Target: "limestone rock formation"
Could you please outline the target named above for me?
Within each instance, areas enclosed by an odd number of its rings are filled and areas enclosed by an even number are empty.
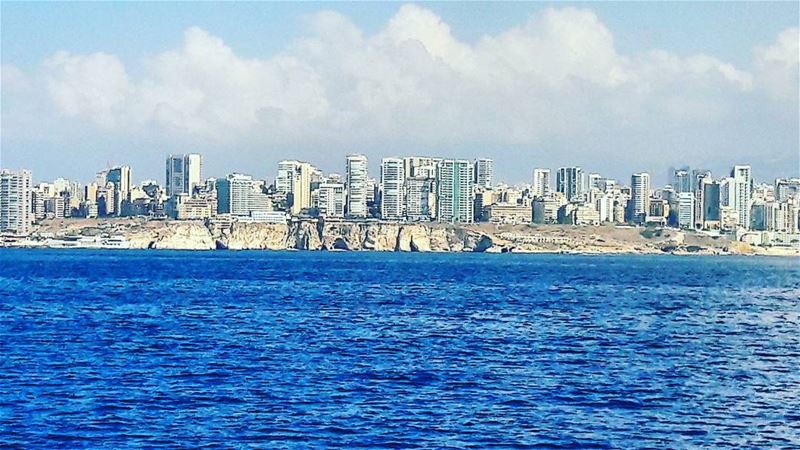
[[[166,226],[159,229],[148,247],[155,249],[175,249],[198,250],[210,250],[215,248],[215,243],[211,234],[202,222],[171,222]]]
[[[429,240],[431,251],[438,252],[449,252],[451,249],[448,240],[447,234],[445,229],[441,228],[434,228],[430,230]]]
[[[302,250],[318,250],[322,248],[322,244],[316,222],[303,221],[292,225],[291,233],[287,242],[287,247]]]
[[[430,228],[423,225],[415,224],[413,225],[405,225],[400,228],[397,240],[397,246],[396,250],[400,251],[431,252],[431,241],[429,233]]]
[[[368,224],[364,233],[364,239],[362,245],[362,249],[377,251],[394,251],[397,246],[397,241],[399,233],[399,226],[395,224]]]
[[[287,243],[289,231],[288,225],[284,224],[256,223],[246,223],[238,222],[233,224],[229,230],[223,230],[217,240],[220,247],[236,250],[255,249],[283,250],[287,248]]]
[[[329,250],[360,250],[362,241],[362,232],[360,224],[338,222],[336,223],[325,223],[322,229],[322,248]]]

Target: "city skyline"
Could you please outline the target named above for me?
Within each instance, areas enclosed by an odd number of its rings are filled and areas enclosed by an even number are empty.
[[[494,162],[491,158],[460,159],[425,156],[385,157],[380,160],[380,180],[368,177],[369,160],[362,154],[349,154],[345,161],[345,174],[325,173],[309,162],[285,159],[277,165],[274,182],[255,179],[251,175],[235,172],[221,178],[205,178],[202,173],[203,157],[199,154],[168,154],[165,159],[164,182],[150,180],[134,185],[131,166],[115,167],[97,172],[94,181],[86,185],[59,177],[51,183],[32,183],[31,171],[0,170],[0,231],[7,242],[30,243],[24,238],[40,239],[50,220],[95,219],[137,217],[146,221],[191,222],[215,229],[250,224],[268,224],[279,226],[346,221],[350,224],[421,224],[437,222],[460,226],[481,222],[495,225],[647,226],[642,235],[663,232],[652,227],[664,227],[728,238],[762,246],[796,246],[800,224],[800,178],[776,178],[773,183],[756,183],[751,165],[734,165],[728,173],[715,176],[711,171],[686,166],[669,170],[671,183],[660,188],[653,185],[648,172],[631,173],[630,185],[575,166],[557,168],[554,187],[550,183],[550,168],[533,168],[529,185],[512,187],[494,178]],[[310,245],[313,232],[306,230],[294,241],[301,249]],[[126,246],[126,239],[105,237],[97,245]],[[335,249],[351,248],[345,243],[332,242]],[[44,245],[60,245],[57,240]]]
[[[655,184],[665,184],[666,167],[686,164],[720,173],[739,162],[752,162],[762,180],[799,174],[796,3],[715,5],[709,4],[663,6],[594,4],[474,4],[470,10],[445,4],[364,5],[336,4],[230,4],[222,6],[130,5],[114,10],[71,4],[3,4],[3,79],[1,167],[32,169],[36,180],[82,177],[80,166],[134,165],[136,179],[161,179],[163,154],[203,153],[207,173],[222,176],[245,166],[254,178],[271,178],[276,164],[288,156],[313,162],[326,172],[340,171],[340,160],[350,153],[362,153],[372,160],[391,155],[430,154],[455,158],[493,158],[496,178],[514,183],[529,182],[531,168],[575,165],[619,179],[640,171],[651,172]],[[129,25],[158,16],[140,44],[125,39]],[[60,21],[76,32],[32,37],[33,30]],[[231,27],[230,17],[247,15],[238,30]],[[637,30],[636,23],[653,24],[650,35]],[[78,18],[59,18],[66,9]],[[377,167],[371,166],[369,176],[378,177]],[[222,27],[214,14],[226,18]]]

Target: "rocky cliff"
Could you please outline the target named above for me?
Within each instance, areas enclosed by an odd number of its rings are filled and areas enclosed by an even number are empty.
[[[131,248],[210,250],[215,249],[244,250],[248,249],[354,251],[451,252],[627,253],[764,254],[766,250],[731,241],[727,238],[665,229],[656,231],[614,226],[580,227],[557,225],[516,225],[468,224],[460,225],[429,223],[408,224],[403,223],[307,220],[276,224],[235,222],[227,224],[197,221],[159,221],[134,218],[130,219],[77,219],[53,221],[45,224],[34,234],[32,243],[65,236],[125,236]],[[787,253],[797,254],[796,249]]]

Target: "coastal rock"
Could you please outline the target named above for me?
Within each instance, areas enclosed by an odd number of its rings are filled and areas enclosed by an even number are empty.
[[[399,233],[397,240],[397,251],[403,251],[407,252],[411,251],[418,252],[431,252],[431,241],[428,232],[428,228],[422,225],[407,225],[401,227]]]
[[[149,248],[158,249],[206,250],[216,249],[215,241],[209,231],[202,222],[171,222],[166,226],[158,230],[157,234],[149,245]]]
[[[434,228],[430,230],[429,237],[430,249],[434,252],[449,252],[450,248],[446,231],[442,228]]]
[[[397,241],[399,233],[399,226],[392,224],[368,224],[364,233],[364,240],[362,244],[362,249],[377,251],[394,251],[397,246]]]
[[[448,245],[449,251],[454,252],[458,252],[465,251],[466,233],[461,229],[447,228],[445,232]],[[471,248],[467,249],[471,251]]]
[[[462,237],[463,246],[462,251],[479,252],[486,251],[484,250],[492,245],[490,244],[484,243],[485,247],[479,248],[479,244],[483,236],[480,234],[470,230],[466,232],[462,233],[463,239]]]
[[[321,248],[329,250],[361,250],[362,234],[361,225],[353,223],[325,223],[322,228]]]
[[[478,252],[485,252],[492,249],[494,243],[491,237],[486,235],[483,235],[474,240],[474,245],[471,251]],[[502,250],[500,247],[493,249],[498,252]]]
[[[287,243],[289,231],[288,225],[284,224],[256,223],[245,223],[237,222],[232,225],[229,231],[222,233],[218,240],[220,245],[233,250],[258,249],[283,250],[287,248]]]
[[[128,247],[132,249],[144,249],[151,248],[152,244],[157,238],[157,234],[154,229],[142,227],[142,228],[130,231],[125,236],[128,243]]]
[[[316,222],[303,221],[292,226],[292,231],[289,239],[287,243],[287,247],[303,250],[318,250],[322,248],[322,242]]]
[[[766,254],[798,257],[800,250],[795,247],[765,247],[734,241],[728,237],[668,229],[647,229],[607,225],[596,227],[580,227],[561,225],[495,225],[491,224],[387,223],[356,221],[331,221],[305,219],[290,225],[286,223],[272,224],[217,220],[199,221],[149,220],[145,218],[120,218],[43,220],[29,237],[11,246],[63,246],[74,242],[81,237],[94,237],[98,243],[111,238],[124,238],[126,248],[140,249],[153,248],[182,249],[299,249],[460,252],[465,251],[502,252],[684,254]]]

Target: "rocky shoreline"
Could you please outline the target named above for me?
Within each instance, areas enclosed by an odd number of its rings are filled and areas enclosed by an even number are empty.
[[[147,220],[133,217],[129,219],[67,219],[45,222],[29,239],[11,245],[29,247],[49,247],[48,242],[67,237],[120,236],[126,240],[125,248],[140,249],[207,250],[293,250],[443,252],[536,253],[667,254],[754,254],[799,256],[797,249],[756,247],[724,237],[667,229],[645,232],[640,228],[612,226],[515,225],[469,224],[459,225],[430,223],[418,224],[382,222],[361,222],[310,220],[295,221],[283,224],[233,222],[225,224],[197,221]]]

